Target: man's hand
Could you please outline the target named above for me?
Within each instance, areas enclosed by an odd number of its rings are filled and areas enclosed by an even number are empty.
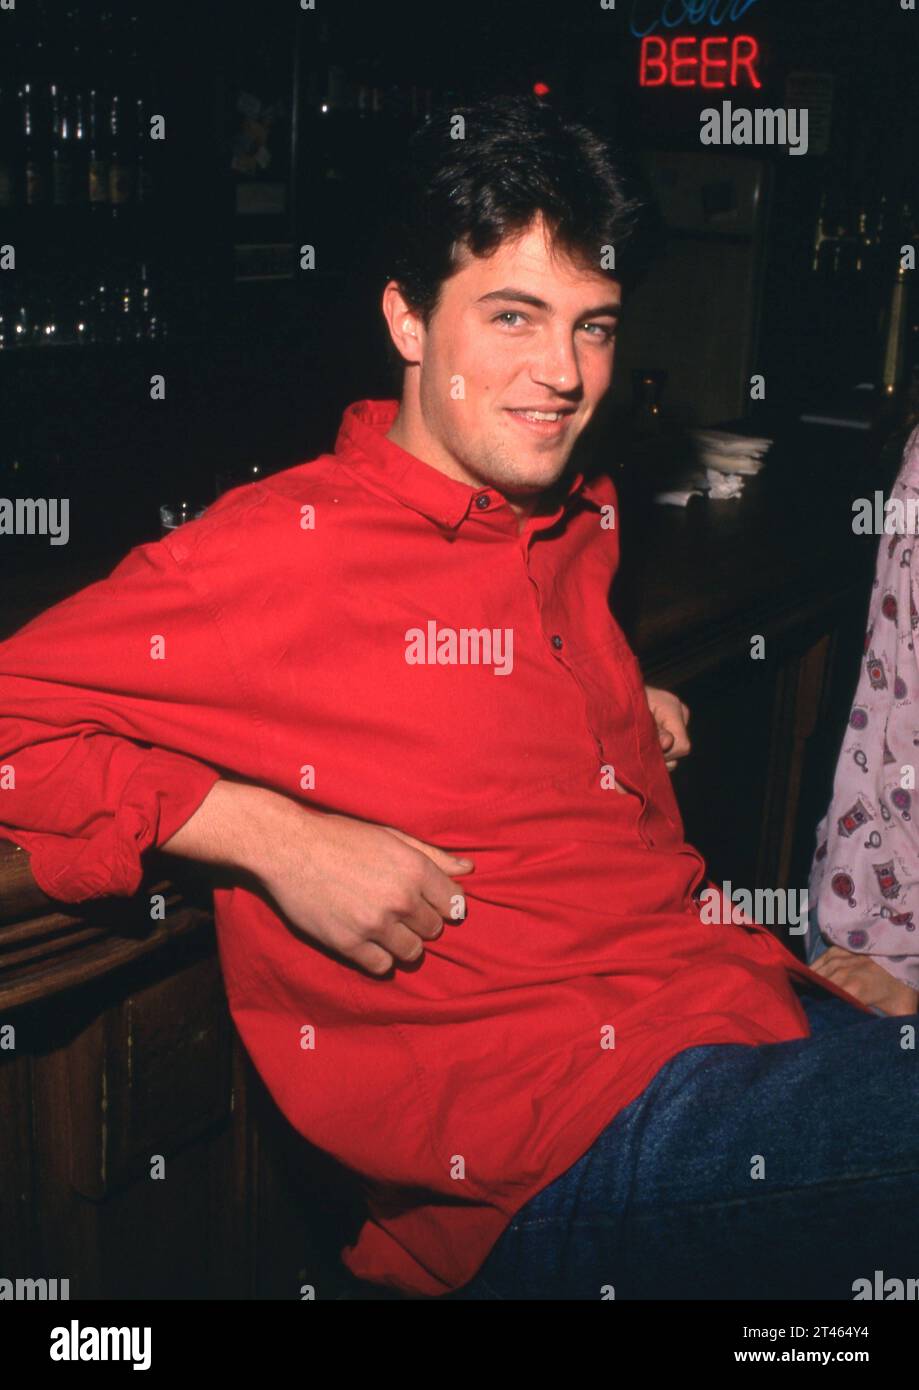
[[[286,836],[275,842],[259,877],[292,926],[375,976],[388,972],[396,960],[408,964],[422,957],[425,941],[435,940],[443,931],[444,921],[461,921],[465,913],[465,899],[454,879],[474,869],[470,858],[459,858],[395,829],[334,814],[304,813],[290,821]]]
[[[810,968],[857,998],[863,1004],[880,1008],[885,1014],[898,1016],[914,1014],[919,1010],[919,993],[893,976],[869,956],[852,952],[838,946],[831,946]]]
[[[677,765],[678,760],[689,753],[691,746],[687,731],[690,714],[689,707],[674,694],[645,685],[645,692],[649,707],[657,725],[662,751],[667,754],[666,765],[671,772]]]
[[[414,962],[423,954],[424,943],[442,934],[444,921],[462,921],[466,900],[455,880],[475,868],[470,857],[460,858],[391,827],[306,809],[301,803],[266,788],[229,778],[220,778],[188,821],[161,847],[168,853],[206,863],[245,869],[267,891],[295,929],[375,976],[386,973],[396,961]]]

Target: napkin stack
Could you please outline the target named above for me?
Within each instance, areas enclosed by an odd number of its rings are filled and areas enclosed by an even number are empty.
[[[696,430],[691,432],[700,464],[718,473],[730,475],[755,475],[764,465],[765,457],[772,445],[773,440],[740,435],[720,430]]]
[[[718,500],[739,498],[743,489],[744,477],[754,475],[764,466],[765,456],[774,442],[770,439],[747,436],[720,430],[693,430],[691,435],[699,463],[704,466],[704,473],[697,473],[690,479],[691,487],[660,492],[655,495],[655,501],[686,507],[690,497],[708,494],[710,498]]]

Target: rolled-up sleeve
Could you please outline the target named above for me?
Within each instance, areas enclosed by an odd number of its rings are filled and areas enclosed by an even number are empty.
[[[229,750],[252,747],[254,730],[216,607],[186,573],[165,541],[134,548],[108,577],[47,610],[0,645],[0,833],[30,853],[33,876],[48,896],[74,902],[101,895],[131,895],[141,884],[143,850],[164,844],[193,814],[225,769],[238,763]]]

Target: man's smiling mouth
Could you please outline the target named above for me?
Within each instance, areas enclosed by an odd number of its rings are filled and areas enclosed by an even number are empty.
[[[575,413],[574,408],[563,407],[555,410],[548,410],[536,408],[507,408],[507,413],[532,432],[551,437],[562,433],[566,430],[570,417]]]

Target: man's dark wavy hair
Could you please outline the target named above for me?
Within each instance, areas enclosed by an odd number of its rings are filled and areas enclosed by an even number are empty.
[[[427,326],[436,308],[442,284],[459,268],[457,252],[460,247],[477,256],[490,254],[508,236],[525,231],[539,213],[545,218],[555,245],[577,263],[619,281],[624,290],[642,271],[635,235],[641,203],[626,192],[626,180],[607,141],[584,126],[567,120],[535,97],[504,95],[486,98],[469,105],[440,109],[411,135],[389,191],[392,208],[384,241],[387,277],[397,281],[407,302]],[[600,261],[604,246],[615,249],[615,270],[605,269]],[[453,138],[457,116],[464,118],[464,138]],[[392,365],[405,366],[390,341]]]

